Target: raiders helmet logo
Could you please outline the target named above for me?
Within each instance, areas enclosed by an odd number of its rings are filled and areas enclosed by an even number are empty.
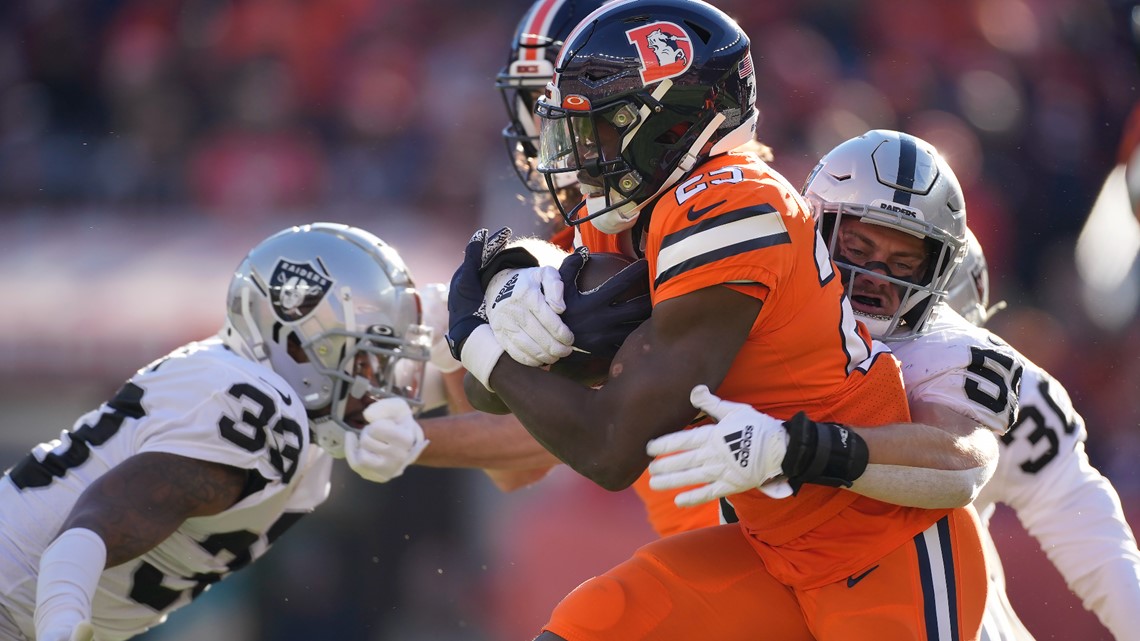
[[[324,276],[310,263],[298,264],[285,259],[279,259],[270,279],[270,297],[274,311],[278,318],[285,322],[295,322],[310,314],[323,299],[333,284],[332,280]]]
[[[646,85],[680,75],[687,71],[692,66],[693,47],[691,38],[683,28],[671,22],[659,21],[626,31],[628,41],[637,47],[641,63],[640,73],[643,84]]]

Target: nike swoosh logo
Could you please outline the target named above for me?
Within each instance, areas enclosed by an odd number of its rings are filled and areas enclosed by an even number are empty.
[[[292,397],[274,386],[267,381],[266,382],[264,378],[260,378],[265,382],[271,386],[277,392],[288,407],[292,404]]]
[[[705,214],[728,201],[723,200],[709,206],[701,209],[694,209],[691,205],[686,215],[689,221],[695,221]]]
[[[852,588],[863,579],[872,572],[880,566],[876,565],[861,574],[849,577],[847,580],[847,587]]]

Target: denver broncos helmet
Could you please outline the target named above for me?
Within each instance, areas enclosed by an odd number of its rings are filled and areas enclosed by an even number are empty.
[[[963,193],[954,172],[931,144],[912,135],[890,130],[874,130],[840,144],[824,156],[806,181],[803,192],[845,282],[857,318],[865,323],[873,336],[882,340],[906,339],[921,334],[937,303],[944,298],[950,280],[966,252],[966,211]],[[925,247],[924,270],[914,277],[893,277],[888,269],[873,269],[856,262],[845,247],[843,226],[858,221],[891,228],[922,239]],[[890,316],[861,312],[858,296],[851,297],[855,274],[882,280],[897,288],[900,293],[899,308]]]
[[[422,324],[422,306],[407,267],[393,248],[369,232],[342,224],[315,223],[279,231],[254,247],[237,268],[230,282],[223,339],[233,351],[265,364],[281,375],[300,396],[320,445],[335,456],[343,452],[343,430],[356,429],[345,420],[346,398],[401,396],[414,406],[419,405],[425,366],[430,354],[431,330]]]
[[[523,184],[531,191],[546,193],[546,183],[534,166],[538,146],[539,124],[533,112],[535,103],[553,76],[555,61],[565,39],[579,22],[607,0],[538,0],[532,4],[516,27],[506,65],[500,71],[496,79],[496,88],[500,91],[508,114],[509,122],[502,133],[512,165]],[[576,177],[564,173],[558,180],[560,187],[568,187],[576,183]]]
[[[701,0],[614,0],[593,11],[569,34],[556,62],[555,75],[535,110],[541,119],[538,171],[546,175],[547,185],[569,225],[589,220],[604,233],[617,233],[633,226],[642,208],[705,159],[743,145],[754,138],[757,118],[755,81],[748,38],[731,17]],[[556,176],[569,173],[577,176],[584,200],[573,205],[558,198]]]

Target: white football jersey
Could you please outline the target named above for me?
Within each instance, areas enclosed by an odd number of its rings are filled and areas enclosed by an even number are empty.
[[[136,373],[109,402],[83,416],[58,439],[39,445],[0,479],[0,605],[7,609],[26,636],[33,639],[36,578],[41,555],[84,490],[104,473],[136,454],[159,451],[250,470],[248,487],[236,504],[218,515],[188,519],[171,537],[140,557],[103,571],[93,603],[93,620],[99,639],[112,641],[130,638],[163,621],[169,612],[187,604],[210,585],[261,556],[284,530],[327,498],[332,458],[311,442],[307,418],[299,398],[278,374],[231,351],[217,338],[186,345]]]
[[[1074,410],[1067,391],[1041,368],[1019,355],[1025,367],[1020,396],[1020,417],[1000,440],[1001,452],[994,476],[974,503],[985,523],[992,515],[997,501],[1013,507],[1020,522],[1036,540],[1087,610],[1093,611],[1118,640],[1135,638],[1140,627],[1140,552],[1123,512],[1119,497],[1112,485],[1090,464],[1084,445],[1087,434],[1083,418]]]
[[[972,325],[942,302],[928,320],[928,332],[909,340],[890,343],[891,351],[900,359],[908,400],[932,403],[957,412],[1000,434],[1004,434],[1018,417],[1018,392],[1022,375],[1022,366],[1019,355],[1009,346],[990,331]]]

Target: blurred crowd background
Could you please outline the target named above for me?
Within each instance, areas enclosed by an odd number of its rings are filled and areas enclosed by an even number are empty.
[[[447,281],[473,228],[508,223],[525,232],[538,229],[503,150],[504,108],[493,83],[528,0],[16,0],[0,4],[0,267],[9,288],[0,317],[0,451],[10,462],[36,442],[52,438],[144,364],[184,342],[211,334],[220,325],[225,285],[247,248],[281,227],[318,219],[368,227],[398,248],[420,282]],[[1010,303],[990,326],[1064,383],[1088,423],[1090,458],[1117,485],[1131,516],[1140,517],[1140,424],[1139,227],[1127,185],[1140,194],[1140,171],[1126,170],[1140,136],[1133,2],[1121,0],[724,0],[717,3],[751,35],[762,117],[758,137],[775,149],[775,166],[797,186],[827,149],[870,128],[897,128],[930,140],[944,153],[964,184],[970,223],[987,250],[995,300]],[[413,470],[386,486],[368,485],[340,469],[330,502],[283,539],[265,561],[219,585],[147,639],[282,640],[529,640],[559,596],[652,537],[637,501],[625,493],[608,494],[562,469],[530,490],[501,496],[478,471]],[[1108,639],[1007,511],[999,511],[995,524],[1015,604],[1038,639]]]

